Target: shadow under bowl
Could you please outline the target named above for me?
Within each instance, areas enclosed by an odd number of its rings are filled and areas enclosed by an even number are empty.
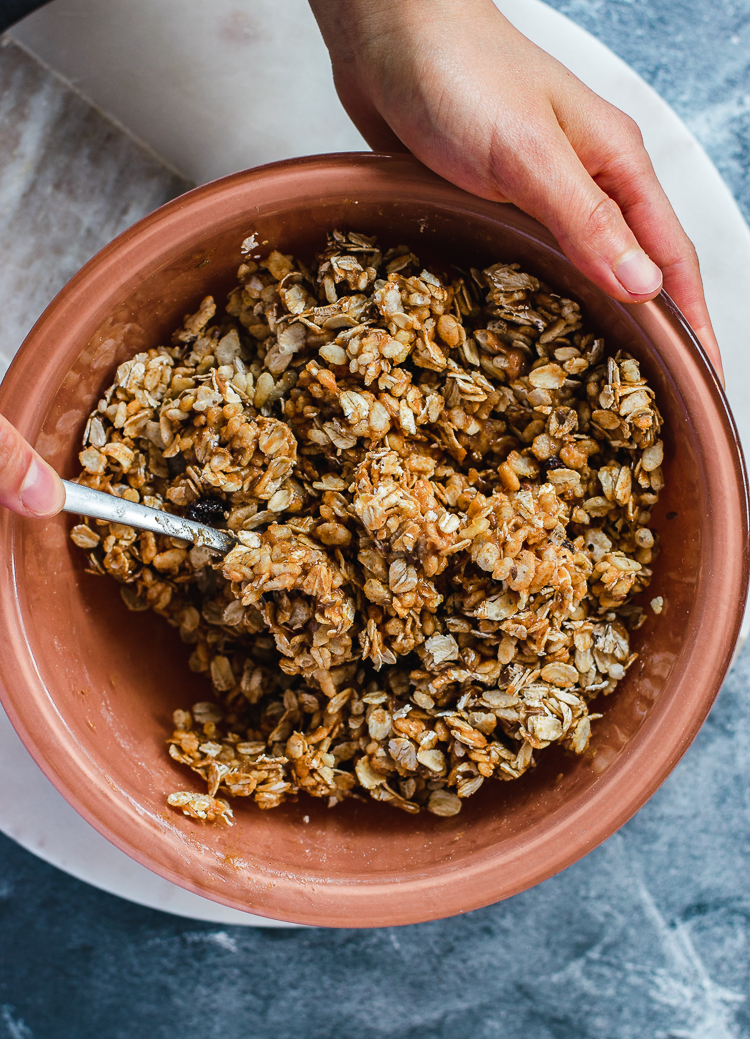
[[[349,801],[333,810],[307,796],[268,813],[234,799],[236,825],[232,829],[194,822],[166,808],[167,792],[200,785],[165,753],[173,710],[209,696],[208,682],[188,670],[186,649],[163,620],[125,609],[114,582],[85,573],[85,556],[68,540],[72,517],[33,522],[3,511],[0,519],[1,699],[18,734],[56,788],[98,831],[136,860],[178,885],[234,908],[295,923],[355,927],[412,923],[461,913],[502,899],[542,881],[587,853],[625,822],[661,784],[692,741],[719,690],[738,635],[748,577],[747,489],[741,453],[725,397],[693,335],[667,296],[637,307],[616,303],[576,272],[547,230],[514,208],[477,199],[439,179],[410,158],[363,154],[306,158],[238,174],[192,191],[137,223],[91,260],[54,300],[28,337],[0,388],[0,408],[63,476],[73,477],[87,415],[124,358],[169,340],[172,329],[210,292],[220,301],[235,282],[240,244],[252,230],[265,250],[275,247],[310,261],[333,228],[377,234],[382,245],[408,243],[425,263],[464,268],[515,261],[582,305],[611,350],[625,348],[640,360],[665,419],[665,490],[653,518],[663,542],[649,596],[663,596],[664,612],[650,617],[633,639],[640,656],[595,724],[591,749],[581,759],[550,748],[534,771],[515,783],[487,782],[456,817],[409,816],[374,802]]]

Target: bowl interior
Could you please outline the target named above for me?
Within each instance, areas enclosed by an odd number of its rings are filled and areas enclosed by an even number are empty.
[[[4,618],[15,648],[0,665],[10,717],[48,775],[83,814],[127,852],[172,880],[238,908],[301,922],[357,925],[410,922],[469,909],[521,889],[566,865],[626,820],[676,762],[709,707],[729,658],[743,575],[726,588],[727,605],[714,607],[703,581],[717,548],[708,505],[707,436],[718,445],[734,536],[744,538],[741,467],[719,398],[696,348],[665,301],[634,309],[615,303],[577,274],[545,231],[517,210],[472,199],[401,159],[396,168],[352,163],[311,176],[311,165],[238,176],[196,192],[127,233],[77,278],[34,331],[2,392],[2,403],[62,475],[74,477],[85,419],[121,361],[138,350],[169,341],[170,331],[210,292],[221,303],[234,283],[241,241],[255,230],[263,252],[275,247],[310,261],[332,227],[377,235],[382,246],[408,243],[425,264],[466,269],[498,261],[515,262],[582,303],[610,350],[624,348],[641,360],[665,419],[666,487],[654,517],[663,544],[649,596],[664,596],[665,612],[649,618],[633,640],[640,657],[614,695],[601,704],[590,751],[581,758],[548,749],[535,770],[517,782],[488,781],[454,819],[406,815],[378,803],[350,800],[334,810],[309,797],[266,813],[235,798],[235,827],[228,829],[196,823],[166,808],[168,791],[200,788],[200,781],[165,753],[172,711],[211,696],[208,681],[187,669],[187,650],[163,620],[126,610],[114,581],[85,572],[85,557],[68,539],[72,516],[38,524],[4,516],[9,553],[3,598],[15,597]],[[692,663],[685,656],[699,640],[716,661],[687,700],[675,737],[673,723]],[[705,645],[706,609],[713,609],[721,635]],[[31,378],[34,400],[24,411],[14,401]],[[656,731],[671,710],[671,736]]]

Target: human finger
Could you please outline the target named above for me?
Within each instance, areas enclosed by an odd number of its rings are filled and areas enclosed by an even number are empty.
[[[626,221],[643,248],[662,271],[664,288],[687,319],[720,374],[722,369],[720,352],[707,309],[699,263],[695,248],[679,221],[656,175],[637,128],[634,122],[628,132],[630,140],[622,143],[615,154],[610,156],[600,169],[592,171],[595,181],[612,198],[617,202]]]
[[[509,157],[497,159],[493,172],[499,194],[513,202],[550,229],[568,257],[583,274],[615,298],[625,302],[642,302],[655,296],[662,288],[662,275],[659,268],[642,248],[615,201],[598,185],[585,168],[560,126],[539,131],[523,147],[493,148],[493,155]]]
[[[65,501],[65,491],[61,480],[52,468],[33,449],[7,419],[0,415],[0,504],[22,515],[37,517],[49,517],[60,511]]]

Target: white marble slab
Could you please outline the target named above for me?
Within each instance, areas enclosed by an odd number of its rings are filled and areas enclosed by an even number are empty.
[[[58,0],[25,20],[12,34],[191,180],[202,183],[238,170],[298,155],[365,149],[366,145],[338,103],[332,81],[328,54],[306,0]]]
[[[0,48],[0,357],[0,377],[39,315],[59,290],[88,259],[125,228],[190,185],[145,150],[5,37]]]
[[[14,35],[188,178],[201,182],[248,166],[296,155],[361,148],[364,144],[335,99],[326,52],[304,0],[112,0],[58,0],[23,22]],[[730,398],[736,400],[741,435],[750,444],[750,412],[741,407],[750,388],[750,367],[746,359],[743,304],[750,293],[750,234],[733,200],[707,156],[671,109],[624,63],[584,30],[537,0],[502,0],[500,6],[521,30],[561,60],[596,91],[638,119],[658,173],[701,257],[709,302],[726,360]],[[265,925],[269,922],[238,914],[161,881],[112,847],[73,812],[38,771],[4,718],[0,718],[0,783],[7,794],[0,805],[0,828],[30,850],[82,879],[142,904],[205,920]]]

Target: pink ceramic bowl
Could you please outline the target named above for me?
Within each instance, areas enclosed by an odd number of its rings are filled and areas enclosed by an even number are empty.
[[[437,178],[411,159],[364,155],[310,157],[242,173],[192,191],[139,222],[91,260],[50,305],[25,342],[0,389],[0,408],[64,476],[74,476],[85,417],[121,361],[137,350],[158,345],[207,292],[221,296],[233,284],[241,241],[254,229],[263,241],[306,258],[321,248],[329,228],[377,233],[383,243],[407,242],[427,261],[443,257],[462,267],[504,260],[519,262],[559,290],[580,300],[611,346],[635,353],[656,390],[666,422],[666,491],[654,517],[664,541],[651,592],[664,597],[665,611],[638,631],[639,659],[594,727],[593,751],[580,759],[549,751],[533,773],[514,783],[488,782],[454,818],[407,816],[378,803],[348,802],[332,811],[309,797],[267,813],[236,800],[233,829],[205,826],[166,809],[165,793],[191,785],[191,778],[164,752],[172,709],[206,697],[205,680],[188,672],[183,644],[157,617],[127,611],[113,582],[84,573],[84,556],[67,538],[72,518],[62,515],[46,523],[0,514],[2,553],[0,613],[2,701],[16,730],[46,775],[85,819],[122,850],[166,879],[229,906],[286,921],[339,927],[405,924],[464,912],[518,893],[571,864],[622,825],[661,784],[690,744],[714,701],[733,653],[748,583],[748,518],[746,480],[736,434],[724,394],[692,333],[666,296],[636,308],[615,303],[576,272],[547,231],[515,208],[477,199]]]

